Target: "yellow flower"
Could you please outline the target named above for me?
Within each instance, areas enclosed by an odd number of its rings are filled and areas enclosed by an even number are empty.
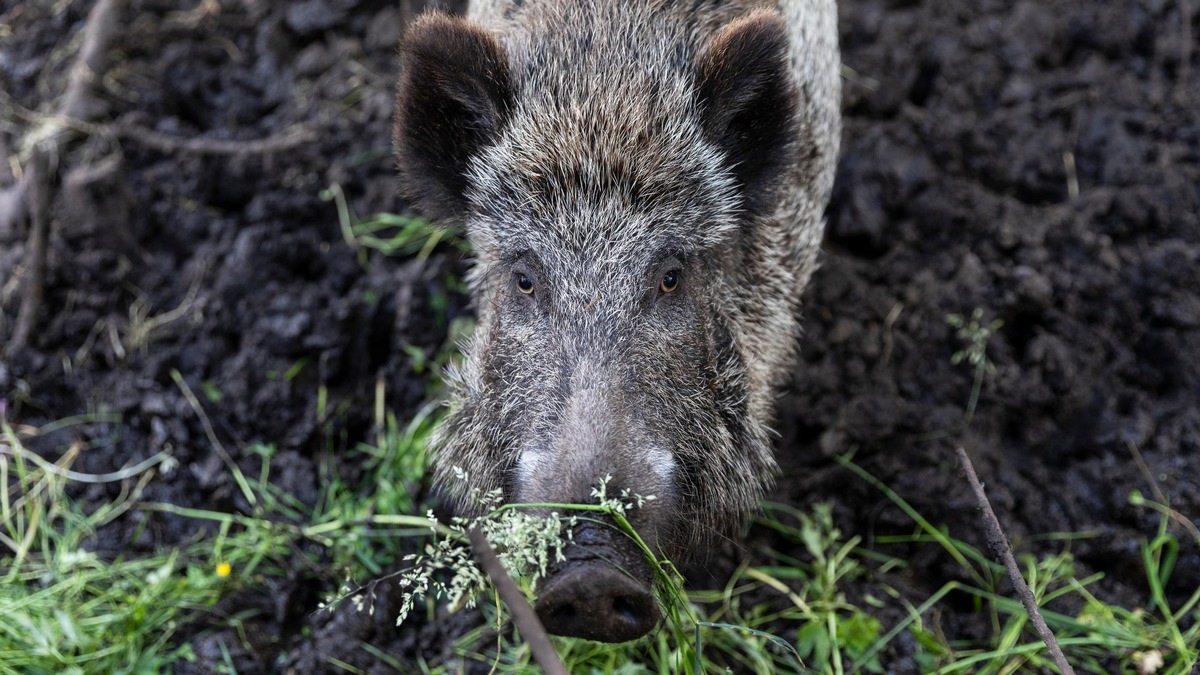
[[[216,567],[216,572],[217,576],[223,578],[228,576],[231,572],[231,565],[227,562],[223,561],[218,563]]]

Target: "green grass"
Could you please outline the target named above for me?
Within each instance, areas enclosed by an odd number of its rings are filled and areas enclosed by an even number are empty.
[[[569,673],[723,673],[729,667],[748,673],[884,673],[883,653],[903,633],[910,634],[916,663],[924,673],[1028,673],[1053,666],[1021,603],[997,591],[1005,571],[980,551],[929,523],[899,496],[845,457],[843,464],[913,516],[917,534],[878,538],[875,545],[884,549],[891,545],[940,547],[962,566],[970,582],[949,581],[918,605],[882,581],[882,573],[906,566],[905,561],[862,548],[857,536],[844,540],[833,525],[829,505],[818,505],[808,514],[780,504],[767,504],[762,524],[783,534],[806,552],[803,560],[775,551],[776,565],[740,568],[724,590],[683,593],[668,561],[655,560],[666,573],[659,590],[667,615],[663,628],[644,639],[624,645],[600,645],[580,640],[553,638]],[[1069,550],[1039,559],[1023,555],[1024,574],[1041,606],[1073,597],[1082,608],[1074,617],[1044,609],[1043,614],[1077,672],[1159,673],[1177,675],[1192,673],[1200,646],[1200,589],[1178,608],[1168,608],[1165,589],[1181,543],[1166,531],[1166,517],[1156,536],[1142,543],[1150,593],[1145,607],[1128,609],[1102,602],[1090,589],[1102,576],[1077,577]],[[460,659],[484,662],[498,673],[539,673],[528,650],[512,634],[496,636],[505,616],[494,599],[483,601],[489,623],[464,638],[457,651]],[[992,625],[991,639],[974,643],[948,639],[925,619],[952,593],[974,598],[978,614]],[[871,611],[887,603],[907,608],[907,618],[885,629]],[[860,591],[862,606],[847,599],[846,586],[852,581]],[[457,672],[454,664],[434,672]],[[764,600],[764,593],[775,595],[775,601]],[[1070,543],[1072,535],[1054,537]]]
[[[97,528],[130,510],[146,480],[140,480],[133,493],[89,514],[82,511],[64,492],[70,463],[77,452],[69,452],[55,465],[48,467],[33,463],[14,430],[5,423],[0,438],[0,516],[3,520],[0,586],[0,673],[156,672],[175,660],[192,658],[189,646],[172,644],[173,633],[200,610],[213,604],[233,581],[218,574],[217,565],[224,560],[246,571],[253,571],[252,550],[271,546],[257,534],[233,539],[222,529],[212,540],[146,558],[105,560],[86,549]]]
[[[1140,543],[1149,592],[1145,607],[1123,608],[1102,601],[1088,589],[1103,577],[1099,574],[1080,579],[1075,576],[1073,559],[1068,550],[1039,559],[1022,555],[1023,574],[1041,605],[1073,595],[1084,607],[1075,617],[1042,609],[1045,620],[1054,633],[1069,662],[1078,672],[1109,673],[1114,662],[1122,673],[1150,672],[1177,675],[1192,673],[1200,656],[1200,588],[1179,607],[1169,608],[1165,590],[1182,542],[1167,531],[1169,507],[1146,500],[1135,492],[1130,501],[1163,513],[1156,536]],[[912,518],[919,531],[912,535],[876,538],[876,544],[934,545],[944,550],[962,567],[972,583],[949,582],[909,613],[909,618],[883,636],[889,640],[901,629],[909,630],[916,639],[923,673],[1005,673],[1052,667],[1045,646],[1031,629],[1028,616],[1018,600],[997,594],[997,586],[1004,573],[1002,567],[978,550],[928,522],[900,496],[845,456],[840,463],[874,486]],[[924,613],[954,591],[975,597],[980,612],[991,619],[992,638],[983,645],[949,641],[921,622]],[[1182,544],[1200,550],[1200,536]],[[1156,669],[1138,670],[1146,662],[1160,663]],[[1078,535],[1068,534],[1054,537],[1068,543]]]
[[[301,567],[325,572],[328,606],[361,601],[373,580],[389,576],[409,583],[413,611],[432,614],[478,602],[486,623],[465,635],[455,647],[456,659],[484,663],[497,673],[540,673],[521,637],[507,627],[507,612],[464,551],[467,520],[433,524],[428,517],[426,448],[442,416],[433,403],[403,423],[387,410],[381,383],[376,392],[373,439],[340,458],[331,447],[318,461],[320,497],[308,506],[271,482],[275,446],[257,443],[234,451],[259,460],[256,475],[248,475],[213,435],[201,402],[177,373],[172,374],[250,508],[248,513],[225,513],[143,501],[142,490],[174,461],[163,453],[125,471],[99,476],[76,473],[69,468],[80,447],[68,447],[54,464],[24,448],[21,435],[5,423],[0,431],[0,674],[170,672],[172,664],[197,658],[186,639],[198,627],[240,626],[247,616],[217,617],[211,611],[220,598],[280,580]],[[554,637],[555,647],[571,673],[671,674],[680,673],[879,673],[902,638],[922,673],[1018,673],[1053,667],[1019,600],[1005,595],[1005,571],[988,556],[924,517],[899,495],[846,456],[837,459],[851,474],[875,488],[913,520],[912,534],[876,537],[870,550],[836,529],[829,504],[803,512],[782,504],[765,504],[759,523],[787,543],[786,550],[763,551],[718,590],[685,591],[674,565],[647,548],[625,519],[634,497],[601,495],[600,506],[556,505],[562,519],[607,517],[639,545],[657,572],[656,588],[665,614],[661,628],[641,640],[616,646]],[[1140,542],[1147,593],[1139,607],[1120,607],[1104,601],[1094,589],[1101,576],[1077,576],[1070,543],[1088,533],[1051,534],[1063,550],[1040,558],[1022,556],[1023,572],[1061,646],[1077,672],[1184,675],[1196,668],[1200,646],[1200,589],[1172,607],[1166,589],[1180,557],[1200,555],[1200,537],[1192,527],[1181,539],[1168,523],[1191,523],[1156,492],[1153,500],[1135,492],[1129,502],[1159,515],[1159,526]],[[326,196],[336,202],[347,239],[356,249],[424,256],[440,244],[462,245],[457,233],[387,214],[358,220],[335,185]],[[204,522],[203,535],[178,547],[109,559],[93,553],[98,530],[136,510],[145,524],[160,513]],[[521,507],[497,504],[480,523],[495,534],[498,551],[532,596],[536,574],[520,561],[547,558],[562,524],[528,517]],[[885,581],[910,564],[887,551],[911,551],[934,546],[960,567],[963,580],[947,581],[927,598],[911,598]],[[987,373],[986,345],[999,323],[984,324],[979,311],[949,320],[967,346],[953,357],[976,371],[962,425],[969,424]],[[944,636],[937,621],[938,607],[951,595],[967,597],[991,630],[988,639],[968,643]],[[119,498],[88,513],[69,496],[71,482],[114,482],[127,486]],[[451,337],[437,355],[407,348],[416,372],[437,371],[453,358],[453,346],[470,328],[466,321],[449,325]],[[331,410],[325,390],[318,390],[315,414],[333,440],[341,410]],[[215,406],[222,393],[209,383],[200,383],[201,396]],[[394,657],[369,644],[359,647],[403,671]],[[457,662],[424,669],[426,673],[457,673]],[[40,430],[58,429],[88,419],[71,417]],[[280,377],[291,379],[307,362],[299,360]],[[1071,616],[1044,607],[1080,606]],[[348,480],[342,466],[355,466],[356,480]],[[904,617],[885,625],[876,616]]]
[[[464,252],[470,249],[460,231],[456,229],[431,223],[424,219],[388,213],[378,213],[361,220],[351,209],[339,184],[334,183],[320,193],[322,200],[334,202],[344,240],[349,247],[360,252],[359,261],[366,267],[365,251],[374,249],[388,256],[427,258],[439,244],[445,244]]]
[[[70,472],[71,450],[55,465],[34,461],[13,429],[4,426],[0,462],[0,546],[0,673],[149,672],[169,670],[172,662],[194,658],[190,647],[174,638],[181,627],[202,617],[223,596],[286,574],[299,541],[320,543],[322,554],[310,562],[326,566],[345,583],[329,601],[348,598],[371,579],[403,569],[414,538],[432,534],[420,499],[426,488],[424,446],[437,423],[436,408],[429,407],[405,426],[383,413],[376,442],[356,448],[363,478],[351,486],[329,461],[322,468],[324,490],[316,507],[305,507],[270,483],[272,447],[252,445],[243,451],[261,457],[259,476],[243,479],[256,498],[255,514],[227,514],[138,501],[152,471],[121,477],[136,484],[125,497],[86,514],[67,496],[66,485],[84,475]],[[928,521],[880,481],[843,456],[844,467],[879,490],[913,519],[914,534],[876,538],[874,551],[834,529],[828,505],[806,512],[768,503],[760,524],[776,531],[804,554],[797,559],[775,550],[771,564],[742,567],[723,590],[684,593],[670,561],[654,558],[666,618],[662,629],[639,641],[617,646],[554,638],[558,650],[572,673],[722,673],[728,667],[753,674],[882,672],[882,656],[897,637],[909,633],[922,673],[1010,673],[1050,666],[1020,602],[997,592],[1004,572],[989,557]],[[1043,610],[1068,659],[1079,672],[1189,673],[1196,664],[1200,638],[1200,589],[1178,607],[1168,606],[1166,588],[1180,555],[1196,555],[1200,540],[1180,539],[1167,527],[1173,513],[1168,505],[1134,494],[1132,504],[1159,512],[1161,525],[1141,543],[1148,593],[1143,606],[1126,608],[1103,602],[1092,589],[1100,577],[1077,578],[1069,547],[1073,535],[1058,535],[1066,548],[1055,556],[1022,558],[1026,578],[1043,606],[1072,595],[1083,609],[1073,616]],[[98,529],[135,509],[204,520],[214,525],[202,540],[152,555],[106,560],[87,550]],[[477,598],[489,623],[464,637],[456,651],[461,659],[483,661],[506,673],[538,672],[518,635],[495,629],[507,616],[485,584],[475,584],[459,600]],[[890,547],[939,547],[962,567],[966,581],[948,582],[929,598],[907,598],[880,580],[907,562],[881,553]],[[992,627],[992,638],[979,644],[947,639],[928,619],[950,594],[967,594]],[[884,604],[907,607],[907,618],[895,625],[883,626],[872,613]],[[620,511],[598,507],[634,536]],[[439,536],[450,543],[462,531],[438,525]],[[561,506],[584,518],[597,507]],[[519,513],[518,507],[500,506],[494,514]],[[503,547],[525,557],[513,539]],[[453,665],[429,672],[455,672]]]
[[[237,485],[252,498],[253,514],[226,513],[141,501],[140,494],[154,475],[151,469],[100,478],[70,471],[77,447],[53,465],[25,448],[16,432],[6,424],[0,437],[0,673],[124,673],[169,672],[171,663],[195,658],[190,646],[176,639],[179,629],[191,622],[236,626],[245,616],[219,618],[206,613],[222,596],[261,586],[267,578],[286,579],[290,569],[304,565],[297,557],[300,542],[321,545],[307,564],[344,579],[343,591],[395,568],[412,538],[428,534],[428,519],[415,515],[424,476],[424,447],[437,419],[432,404],[402,427],[391,414],[382,416],[377,443],[357,446],[362,476],[353,486],[340,477],[331,452],[324,463],[321,500],[310,509],[269,481],[273,447],[253,444],[242,452],[261,458],[260,474],[253,479],[238,472]],[[208,534],[193,543],[138,557],[102,558],[89,550],[100,527],[135,510],[149,518],[161,513],[208,522]],[[70,497],[66,488],[75,479],[98,483],[97,478],[137,482],[127,495],[88,514]]]

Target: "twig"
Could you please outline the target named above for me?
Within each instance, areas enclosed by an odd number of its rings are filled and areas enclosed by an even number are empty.
[[[1185,516],[1169,508],[1167,498],[1146,463],[1136,444],[1128,439],[1127,444],[1143,476],[1149,485],[1152,493],[1157,502],[1167,508],[1165,514],[1191,534],[1200,543],[1200,529]]]
[[[225,155],[264,154],[284,150],[316,139],[316,133],[310,129],[299,129],[262,139],[248,140],[234,140],[203,138],[187,138],[169,135],[132,123],[126,122],[114,125],[118,135],[126,139],[135,141],[153,149],[165,152],[176,152],[181,151],[200,154]]]
[[[26,345],[43,299],[47,243],[50,215],[50,169],[48,159],[43,153],[36,153],[24,175],[28,182],[27,196],[29,213],[32,221],[26,251],[28,262],[24,291],[13,332],[5,351],[10,357]]]
[[[1036,599],[1022,576],[1007,538],[1004,533],[978,478],[972,463],[964,448],[958,447],[957,454],[973,490],[980,509],[984,515],[988,541],[994,553],[1002,558],[1011,580],[1020,597],[1037,632],[1047,647],[1055,663],[1064,675],[1074,675],[1073,668],[1066,660],[1053,633],[1046,624],[1039,610]]]
[[[124,4],[123,0],[99,0],[89,15],[83,33],[83,40],[77,57],[71,69],[64,99],[60,112],[61,116],[74,119],[87,119],[91,116],[88,108],[96,103],[95,98],[92,94],[93,85],[100,77],[104,59],[118,23],[118,19]]]
[[[534,610],[530,606],[513,579],[509,576],[481,529],[474,527],[469,532],[470,541],[480,565],[496,587],[498,593],[509,609],[514,623],[529,646],[534,658],[542,667],[545,675],[567,675],[567,671]]]

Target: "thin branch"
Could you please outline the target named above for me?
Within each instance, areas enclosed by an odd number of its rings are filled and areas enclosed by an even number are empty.
[[[235,140],[204,138],[187,138],[166,134],[132,123],[127,122],[114,125],[118,135],[126,139],[135,141],[153,149],[165,152],[187,152],[199,154],[222,155],[266,154],[287,149],[317,139],[314,130],[302,128],[262,139],[248,140]]]
[[[50,211],[50,187],[51,181],[49,159],[41,152],[35,154],[24,175],[28,183],[26,194],[28,211],[32,222],[25,254],[28,260],[24,290],[14,329],[5,351],[8,356],[13,355],[27,344],[43,299]]]
[[[958,447],[957,454],[973,490],[980,509],[984,515],[988,541],[994,553],[1002,558],[1011,580],[1020,597],[1037,632],[1047,647],[1055,663],[1063,675],[1074,675],[1073,669],[1064,656],[1053,633],[1048,627],[1041,614],[1035,597],[1025,581],[1014,557],[1010,543],[1005,535],[980,482],[971,461],[964,448]]]
[[[567,671],[549,638],[548,634],[533,609],[528,603],[514,580],[510,577],[481,529],[474,527],[469,532],[471,544],[480,565],[491,580],[510,612],[514,623],[529,646],[534,658],[541,666],[546,675],[567,675]]]
[[[96,101],[93,92],[94,83],[100,79],[105,57],[118,25],[118,19],[124,4],[123,0],[100,0],[89,15],[83,33],[83,40],[77,57],[71,69],[64,99],[60,112],[60,116],[76,119],[86,119],[90,117],[89,107],[94,106]]]

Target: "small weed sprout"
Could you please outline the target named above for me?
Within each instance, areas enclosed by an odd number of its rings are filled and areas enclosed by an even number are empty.
[[[967,342],[967,346],[952,355],[951,362],[956,365],[965,361],[970,365],[989,374],[995,374],[995,367],[987,360],[986,351],[987,344],[993,334],[1003,326],[1003,320],[996,319],[986,324],[982,323],[983,313],[982,308],[975,308],[969,318],[959,314],[951,313],[946,316],[946,323],[956,330],[956,337]]]
[[[956,336],[966,342],[966,346],[952,355],[951,362],[955,365],[965,362],[976,369],[971,393],[963,420],[963,428],[969,426],[975,412],[983,382],[985,376],[996,372],[995,366],[987,358],[987,345],[991,337],[1003,324],[1003,320],[996,319],[988,323],[983,323],[983,308],[976,308],[969,317],[954,313],[948,314],[945,319],[947,324],[956,330]]]

